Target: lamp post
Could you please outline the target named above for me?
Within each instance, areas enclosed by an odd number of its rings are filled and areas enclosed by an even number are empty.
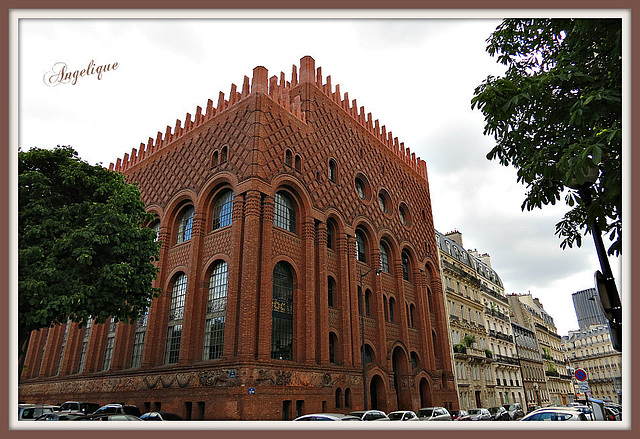
[[[606,317],[609,321],[610,332],[614,348],[618,351],[622,351],[622,311],[620,298],[611,269],[606,251],[602,239],[602,232],[597,222],[596,218],[588,226],[593,236],[595,246],[601,269],[595,273],[595,282],[599,297]],[[591,168],[590,172],[585,176],[583,182],[573,179],[565,184],[569,187],[576,190],[585,207],[588,208],[592,203],[592,187],[599,175],[597,168]]]
[[[362,284],[363,278],[372,271],[374,270],[374,268],[371,268],[363,273],[361,266],[359,269],[359,287],[358,296],[361,320],[361,356],[363,379],[363,387],[364,411],[368,410],[367,379],[365,357],[365,340],[364,319],[365,299]],[[376,267],[375,271],[377,275],[382,271]]]

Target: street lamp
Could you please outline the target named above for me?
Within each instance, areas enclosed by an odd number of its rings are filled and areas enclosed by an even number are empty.
[[[375,269],[371,268],[363,273],[361,266],[359,269],[359,287],[358,296],[361,319],[361,341],[362,345],[361,350],[361,355],[363,379],[363,387],[364,411],[368,410],[367,380],[365,357],[365,341],[364,318],[365,299],[362,284],[363,278],[372,271]],[[379,275],[382,270],[378,268],[375,268],[376,275]]]
[[[618,351],[622,351],[622,315],[621,302],[602,239],[602,232],[597,222],[595,218],[591,224],[587,224],[594,239],[596,250],[602,271],[596,271],[595,276],[595,282],[599,297],[606,317],[609,321],[610,332],[614,348]],[[591,188],[595,183],[599,175],[598,168],[591,168],[583,180],[572,179],[566,183],[568,187],[577,191],[585,207],[588,208],[592,203],[592,193]]]

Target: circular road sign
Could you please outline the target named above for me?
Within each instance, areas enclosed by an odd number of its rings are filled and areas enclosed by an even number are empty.
[[[587,377],[586,371],[582,369],[576,369],[574,374],[575,378],[579,381],[585,381]]]

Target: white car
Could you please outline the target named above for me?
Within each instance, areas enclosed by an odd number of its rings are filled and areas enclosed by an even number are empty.
[[[416,414],[412,411],[395,411],[388,414],[388,418],[392,421],[418,421],[420,420]]]
[[[59,407],[45,404],[19,404],[18,415],[18,420],[26,420],[33,421],[44,414],[51,413],[57,410]]]
[[[312,414],[304,415],[293,420],[295,421],[360,421],[361,419],[357,417],[343,414],[333,413],[320,413],[316,414]]]
[[[577,409],[569,407],[549,407],[545,408],[541,408],[529,413],[520,420],[522,421],[587,421],[588,419],[584,413]]]

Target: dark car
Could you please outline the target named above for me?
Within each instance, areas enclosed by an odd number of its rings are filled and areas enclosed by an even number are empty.
[[[162,411],[160,412],[148,412],[140,416],[141,419],[145,421],[180,421],[184,419],[178,415],[174,413],[166,412]]]
[[[116,413],[112,414],[97,414],[88,415],[81,417],[75,419],[75,421],[143,421],[138,417],[133,415],[122,413]]]
[[[58,411],[65,412],[75,411],[76,412],[81,412],[85,414],[89,414],[93,413],[100,408],[100,404],[96,403],[85,402],[73,401],[67,401],[61,405]]]
[[[35,419],[37,421],[55,421],[74,420],[78,418],[86,416],[86,414],[82,412],[76,411],[66,411],[64,412],[59,412],[47,413],[42,415]]]
[[[506,404],[502,406],[507,410],[508,414],[509,413],[511,421],[512,420],[517,420],[521,419],[524,415],[524,412],[520,403],[516,403],[514,404]]]
[[[389,420],[388,416],[383,411],[377,410],[369,410],[365,411],[358,411],[350,412],[349,415],[352,416],[357,417],[363,421],[385,420]]]
[[[450,413],[452,420],[457,421],[455,420],[459,420],[459,418],[467,415],[469,413],[465,410],[451,410]]]
[[[491,415],[491,420],[498,421],[507,421],[511,420],[511,418],[508,411],[502,406],[497,406],[495,407],[490,407],[488,410]]]
[[[139,418],[142,415],[138,407],[134,405],[112,404],[108,404],[101,407],[92,414],[95,415],[121,414],[132,415]]]

